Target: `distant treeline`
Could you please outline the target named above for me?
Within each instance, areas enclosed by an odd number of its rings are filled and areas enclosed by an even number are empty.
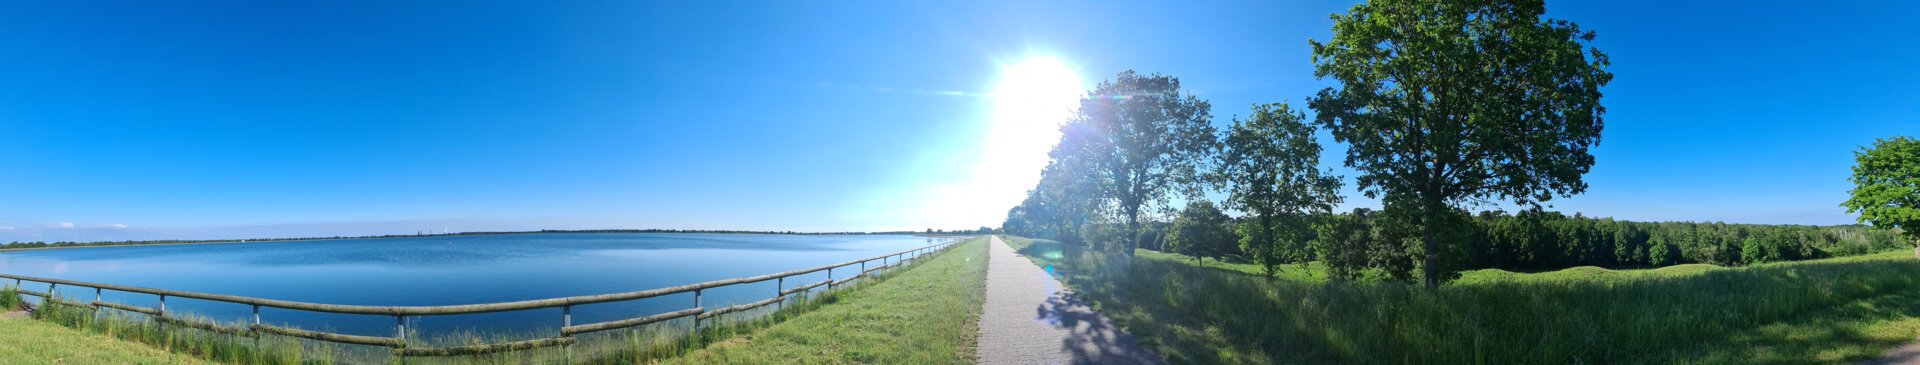
[[[1460,270],[1492,268],[1519,271],[1538,271],[1580,266],[1598,266],[1615,268],[1660,266],[1688,263],[1703,263],[1728,266],[1865,254],[1911,247],[1893,230],[1857,225],[1826,226],[1739,224],[1719,222],[1641,222],[1568,215],[1558,212],[1529,210],[1518,213],[1491,211],[1470,215],[1459,211],[1449,236],[1461,244],[1448,247],[1446,266]],[[1387,217],[1386,212],[1362,208],[1346,213],[1316,215],[1304,223],[1299,262],[1318,261],[1328,266],[1332,275],[1354,277],[1374,269],[1401,279],[1411,279],[1419,258],[1405,246],[1421,238],[1418,231]],[[1207,257],[1247,257],[1240,244],[1249,228],[1247,217],[1225,219],[1209,242],[1167,244],[1176,231],[1191,234],[1181,223],[1157,222],[1143,225],[1138,241],[1145,247]],[[1075,234],[1062,234],[1067,225],[1017,225],[1009,225],[1006,233],[1097,245],[1122,240],[1125,228],[1116,224],[1086,224]]]
[[[1895,231],[1859,225],[1828,226],[1743,224],[1686,222],[1639,222],[1569,216],[1556,212],[1528,212],[1510,215],[1497,212],[1483,213],[1475,217],[1465,248],[1473,259],[1471,267],[1525,270],[1538,270],[1577,266],[1661,266],[1686,263],[1705,263],[1726,266],[1856,255],[1911,247]]]
[[[735,230],[634,229],[566,230],[512,231],[487,231],[429,234],[313,237],[188,240],[136,240],[80,242],[67,241],[47,242],[34,241],[30,242],[15,241],[0,245],[0,249],[19,249],[42,248],[178,244],[293,241],[428,237],[555,233],[697,233],[720,234],[772,234],[795,235],[880,235],[885,234],[932,235],[981,234],[993,232],[989,227],[972,230],[954,230],[928,229],[924,231],[833,232],[763,231]]]

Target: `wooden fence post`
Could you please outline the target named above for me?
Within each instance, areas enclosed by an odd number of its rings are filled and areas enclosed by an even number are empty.
[[[563,320],[562,329],[572,326],[571,315],[571,305],[562,306],[563,310]],[[568,364],[572,364],[571,359],[571,342],[562,345],[563,349],[563,363]],[[562,336],[566,338],[571,336]]]
[[[694,308],[701,308],[702,289],[696,289],[694,292]],[[698,340],[700,324],[701,320],[699,315],[695,315],[694,318],[693,332],[696,340]]]
[[[165,295],[158,295],[158,301],[156,315],[153,316],[158,328],[164,331],[166,325],[164,321],[159,320],[160,317],[165,317],[166,312]]]
[[[406,326],[404,320],[404,316],[400,315],[395,315],[396,321],[396,331],[395,338],[401,343],[401,347],[404,347],[406,335]],[[395,352],[396,356],[400,364],[406,364],[406,356]]]
[[[253,351],[258,352],[261,350],[260,343],[260,337],[257,330],[253,329],[258,325],[261,324],[259,309],[259,305],[252,305],[251,308],[252,312],[251,321],[252,326],[248,327],[249,331],[255,332],[252,337]]]

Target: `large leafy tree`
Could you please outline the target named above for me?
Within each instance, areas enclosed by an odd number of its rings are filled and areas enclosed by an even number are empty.
[[[1130,256],[1138,244],[1141,219],[1148,209],[1167,208],[1172,195],[1198,196],[1198,174],[1216,143],[1207,101],[1181,92],[1178,78],[1159,74],[1142,75],[1130,70],[1119,73],[1113,80],[1104,81],[1080,100],[1080,105],[1062,129],[1069,133],[1078,133],[1083,139],[1059,153],[1081,159],[1086,163],[1088,177],[1117,212],[1126,231],[1120,248]]]
[[[1190,256],[1204,264],[1203,258],[1218,258],[1234,253],[1239,237],[1232,231],[1230,218],[1209,200],[1197,199],[1191,201],[1176,217],[1167,231],[1165,238],[1168,247],[1174,252]]]
[[[1595,161],[1588,149],[1599,143],[1602,127],[1601,87],[1611,81],[1608,56],[1589,46],[1595,35],[1568,21],[1542,18],[1546,7],[1541,0],[1375,0],[1355,6],[1345,15],[1334,14],[1333,38],[1326,42],[1310,41],[1316,76],[1339,82],[1308,99],[1317,121],[1328,128],[1337,140],[1350,144],[1345,163],[1359,172],[1358,185],[1366,195],[1411,212],[1422,235],[1420,248],[1425,285],[1436,288],[1442,275],[1436,261],[1447,216],[1463,205],[1504,200],[1535,207],[1555,197],[1582,193],[1588,185],[1581,179]]]
[[[1010,210],[1006,225],[1017,227],[1031,234],[1075,244],[1082,243],[1084,227],[1108,212],[1109,200],[1104,196],[1097,169],[1107,154],[1097,146],[1102,136],[1096,135],[1090,125],[1069,123],[1061,126],[1062,138],[1049,153],[1050,163],[1042,170],[1041,179],[1022,204]]]
[[[1308,242],[1312,236],[1308,218],[1316,214],[1330,214],[1333,206],[1341,201],[1339,193],[1340,179],[1329,171],[1324,172],[1317,166],[1322,149],[1315,136],[1316,129],[1303,115],[1286,104],[1254,105],[1251,115],[1245,120],[1236,120],[1226,132],[1217,166],[1217,176],[1228,192],[1227,207],[1246,213],[1240,244],[1241,250],[1261,265],[1270,278],[1279,264],[1307,261],[1311,251]]]
[[[1850,192],[1850,199],[1842,204],[1851,213],[1859,213],[1858,221],[1879,227],[1900,229],[1906,239],[1920,245],[1920,140],[1908,137],[1895,137],[1888,139],[1879,139],[1871,146],[1856,153],[1856,163],[1850,180],[1856,185]],[[1920,250],[1916,250],[1916,256],[1920,256]]]

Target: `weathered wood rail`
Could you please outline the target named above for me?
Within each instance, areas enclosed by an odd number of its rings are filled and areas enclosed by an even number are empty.
[[[729,313],[743,311],[783,302],[793,296],[823,286],[828,290],[885,269],[895,268],[949,248],[964,240],[950,239],[940,243],[869,258],[757,276],[717,280],[678,286],[628,292],[508,302],[441,306],[375,306],[324,304],[140,287],[6,274],[0,272],[0,278],[13,279],[17,294],[42,297],[45,302],[94,309],[105,308],[147,315],[157,322],[240,336],[256,337],[263,333],[337,343],[390,347],[398,357],[474,355],[573,345],[575,335],[638,326],[692,316],[696,332],[701,321]],[[551,308],[563,308],[557,337],[478,345],[434,348],[409,346],[406,329],[406,317],[486,313]],[[262,324],[260,316],[261,307],[328,313],[391,316],[395,318],[395,331],[392,337],[363,336],[305,330]],[[572,306],[643,299],[692,292],[694,300],[690,308],[614,321],[575,325],[572,320]],[[252,315],[247,326],[241,327],[187,320],[167,312],[167,297],[186,298],[251,306]],[[763,300],[711,309],[701,306],[703,290],[734,285],[776,281],[776,296]],[[101,294],[107,290],[154,295],[158,297],[157,306],[145,307],[102,301]],[[93,288],[94,301],[84,303],[61,300],[58,289],[63,286]],[[784,285],[786,278],[826,271],[826,280],[789,288]],[[834,269],[857,265],[860,269],[851,276],[835,279]],[[24,290],[19,286],[25,282],[49,283],[47,292]],[[866,263],[879,260],[881,265],[868,268]]]

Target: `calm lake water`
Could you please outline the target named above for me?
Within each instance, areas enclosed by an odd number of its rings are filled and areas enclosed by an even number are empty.
[[[0,253],[0,273],[328,304],[379,305],[444,305],[485,303],[624,292],[771,273],[866,258],[932,244],[928,238],[905,235],[583,234],[533,234],[84,248]],[[459,331],[552,336],[561,324],[560,308],[486,314],[410,317],[408,325],[427,337]],[[262,308],[262,322],[370,336],[392,336],[393,317],[333,314]],[[691,308],[692,293],[574,307],[574,324],[601,322]],[[243,321],[251,315],[249,306],[168,297],[168,311],[191,313],[224,322]],[[776,292],[774,281],[706,290],[701,301],[710,308],[771,298]],[[103,300],[152,307],[158,298],[151,295],[107,291]],[[824,280],[825,272],[789,278],[788,287]],[[92,289],[62,287],[63,296],[91,300]],[[46,290],[46,284],[26,283],[27,290]],[[855,269],[835,270],[836,278],[851,275]]]

